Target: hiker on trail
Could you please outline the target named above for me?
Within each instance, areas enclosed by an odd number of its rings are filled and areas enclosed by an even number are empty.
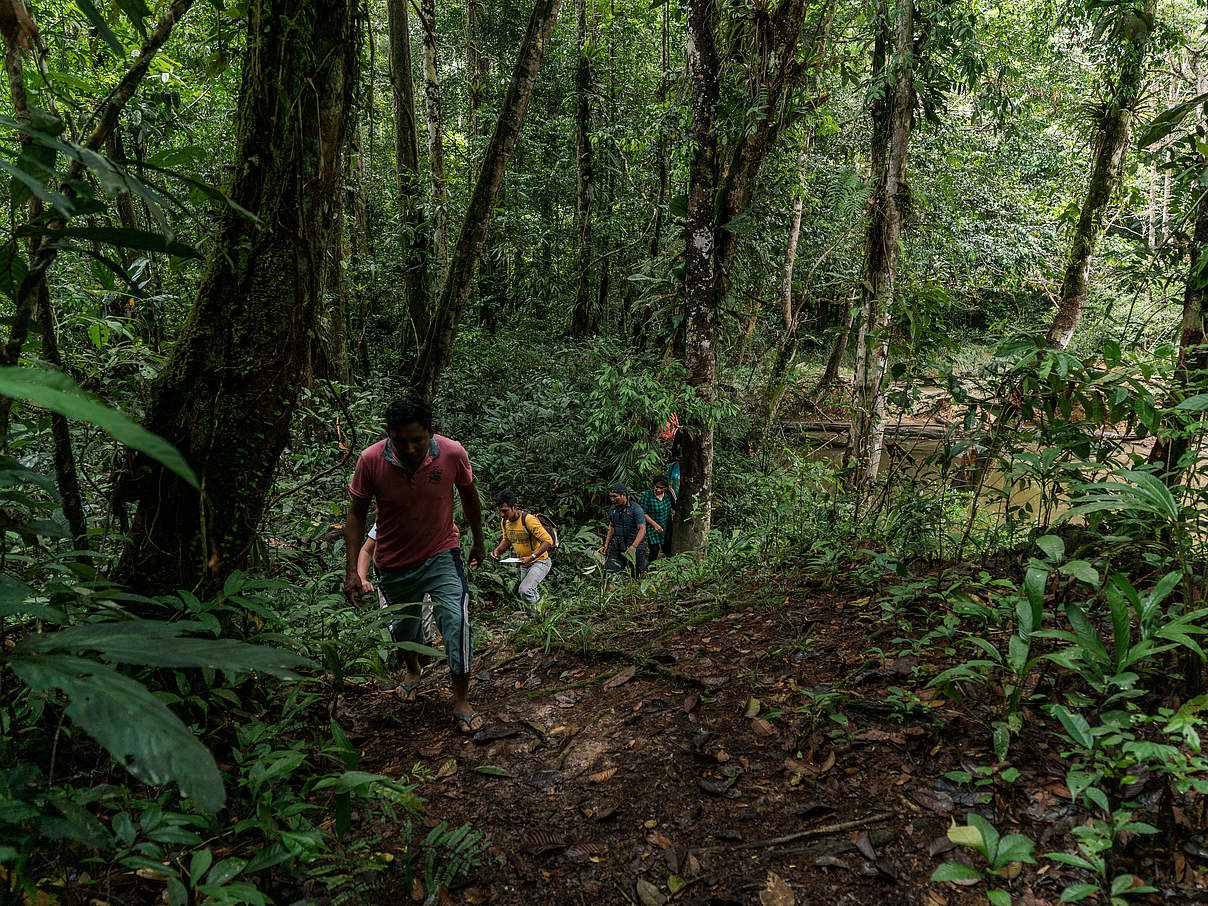
[[[410,395],[393,402],[385,412],[387,437],[361,452],[350,487],[350,506],[345,525],[346,557],[345,595],[350,604],[360,607],[365,590],[357,565],[371,500],[377,499],[377,536],[373,558],[378,574],[377,587],[391,606],[414,604],[430,594],[436,620],[442,634],[452,682],[453,712],[459,730],[468,733],[481,729],[485,720],[470,707],[467,697],[474,645],[469,617],[469,597],[453,515],[453,487],[457,488],[473,537],[468,559],[471,567],[479,565],[485,557],[481,507],[469,459],[461,443],[433,433],[431,407]],[[423,644],[420,613],[405,613],[389,627],[394,641]],[[421,676],[417,652],[404,650],[405,678],[397,690],[404,701],[415,701]]]
[[[673,502],[668,480],[662,476],[654,478],[652,487],[644,492],[638,500],[638,504],[645,512],[647,530],[645,539],[649,549],[649,560],[652,561],[670,553],[668,549],[668,530],[670,526]]]
[[[489,553],[493,559],[499,560],[501,554],[511,546],[520,562],[520,579],[515,588],[516,594],[524,601],[526,609],[530,616],[536,616],[541,596],[539,585],[547,576],[552,566],[552,561],[549,553],[554,545],[553,537],[536,514],[525,512],[518,507],[516,491],[506,489],[497,496],[498,511],[501,518],[502,537],[500,543]]]
[[[605,557],[605,574],[614,574],[626,569],[626,557],[630,552],[634,555],[633,575],[640,578],[646,568],[646,549],[643,543],[646,533],[646,514],[640,505],[629,500],[629,490],[623,483],[612,484],[609,493],[610,508],[609,515],[609,526],[604,544],[600,551]]]

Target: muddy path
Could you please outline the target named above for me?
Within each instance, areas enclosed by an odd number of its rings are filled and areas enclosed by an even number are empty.
[[[900,627],[887,626],[869,598],[848,599],[824,589],[779,589],[763,584],[745,600],[703,605],[708,612],[673,632],[636,628],[589,657],[496,645],[480,655],[471,694],[489,723],[474,740],[455,733],[447,713],[446,677],[437,670],[426,678],[418,704],[406,705],[380,686],[351,688],[342,707],[343,722],[363,753],[363,768],[399,778],[417,775],[431,822],[469,823],[490,841],[487,860],[440,902],[495,904],[849,904],[985,904],[985,887],[927,883],[938,864],[954,858],[973,862],[946,841],[947,828],[975,807],[1005,833],[1022,831],[1051,849],[1078,820],[1068,799],[1060,753],[1024,744],[1013,764],[1029,793],[1011,798],[951,783],[944,773],[996,761],[989,748],[991,712],[975,700],[952,702],[902,689],[920,666],[916,657],[878,656],[877,644],[888,650]],[[1017,904],[1057,903],[1063,885],[1055,865],[1023,867],[1009,883]],[[381,902],[406,902],[409,896],[400,873],[386,873]],[[402,853],[408,844],[397,828],[383,827],[383,847]]]

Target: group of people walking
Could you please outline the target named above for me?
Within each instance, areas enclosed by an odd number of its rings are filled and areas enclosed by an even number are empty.
[[[454,488],[459,496],[472,536],[467,562],[475,569],[487,558],[482,506],[467,452],[458,441],[433,433],[431,407],[415,397],[404,397],[385,409],[386,437],[360,453],[349,488],[350,504],[344,530],[346,549],[345,596],[352,606],[362,607],[365,595],[376,591],[382,605],[399,609],[398,617],[389,623],[403,677],[396,690],[405,701],[416,700],[421,674],[420,651],[426,646],[421,608],[406,606],[429,602],[431,618],[441,634],[451,677],[454,719],[460,731],[473,734],[485,723],[468,702],[469,677],[473,661],[473,635],[469,614],[469,589],[462,563],[459,533],[454,521]],[[673,442],[671,467],[635,500],[625,484],[613,484],[609,492],[609,524],[603,547],[605,574],[612,576],[627,570],[640,577],[650,561],[669,554],[675,505],[679,489],[678,444]],[[521,575],[514,589],[529,613],[536,614],[541,600],[540,585],[552,568],[551,552],[557,545],[556,531],[548,518],[520,509],[516,492],[506,488],[495,497],[502,538],[488,555],[497,562],[510,548]],[[377,522],[368,527],[370,504],[377,501]],[[370,578],[371,564],[376,576],[376,585]]]

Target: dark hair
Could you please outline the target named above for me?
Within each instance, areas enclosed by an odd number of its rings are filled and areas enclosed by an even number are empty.
[[[516,506],[517,500],[517,493],[512,489],[508,488],[499,492],[496,498],[496,506],[506,505],[510,507]]]
[[[656,488],[660,486],[669,487],[669,482],[666,476],[660,475],[654,478],[652,486]]]
[[[400,398],[391,403],[385,410],[385,422],[388,429],[414,423],[419,425],[429,432],[432,430],[432,411],[430,406],[419,397],[408,395]]]

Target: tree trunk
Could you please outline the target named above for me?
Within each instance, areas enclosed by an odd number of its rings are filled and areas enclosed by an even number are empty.
[[[814,395],[818,396],[837,381],[840,367],[846,353],[852,331],[855,325],[856,312],[855,304],[859,296],[853,292],[844,329],[836,335],[833,346],[822,375],[814,389]]]
[[[718,141],[714,121],[718,104],[720,66],[714,39],[715,0],[688,0],[686,49],[693,153],[689,173],[689,186],[685,223],[685,353],[688,382],[705,401],[714,399],[716,378],[716,320],[719,277],[717,255],[717,216],[715,203],[719,179]],[[679,514],[673,538],[674,552],[699,549],[707,539],[711,520],[714,427],[711,423],[690,426],[681,440],[681,489],[677,506]]]
[[[798,185],[794,200],[792,216],[783,267],[781,290],[781,311],[784,328],[787,334],[793,331],[796,319],[793,310],[793,276],[803,214],[805,188],[804,184],[812,135],[812,130],[807,129],[798,155],[797,168]]]
[[[888,87],[874,109],[872,162],[876,181],[870,203],[862,287],[854,391],[854,403],[848,459],[855,464],[854,481],[858,487],[872,482],[878,474],[884,438],[885,416],[884,380],[888,362],[889,326],[894,297],[894,283],[902,221],[902,205],[909,200],[905,176],[914,102],[913,75],[914,21],[912,0],[898,0],[893,34],[894,64]],[[885,70],[890,33],[888,0],[877,0],[877,39],[874,48],[874,75]]]
[[[429,246],[430,232],[425,220],[422,201],[423,189],[420,175],[408,7],[408,0],[388,0],[389,55],[395,131],[395,154],[399,210],[403,228],[404,291],[411,322],[409,330],[404,326],[399,347],[403,373],[409,373],[414,366],[414,357],[422,345],[430,324]]]
[[[662,109],[666,100],[668,80],[667,76],[669,33],[669,4],[663,4],[660,39],[660,70],[658,95],[660,106],[660,117],[657,125],[656,146],[657,193],[655,213],[655,218],[649,256],[652,263],[658,258],[660,248],[664,208],[667,202],[668,178],[667,155],[667,134],[666,111]]]
[[[576,272],[577,276],[571,328],[572,336],[580,338],[590,335],[596,319],[592,315],[592,303],[590,287],[590,275],[592,252],[592,204],[595,190],[591,128],[591,113],[590,104],[591,76],[587,39],[586,0],[575,0],[575,33],[577,56],[574,78],[575,118],[575,142],[577,169],[575,214],[578,240]]]
[[[1192,238],[1188,252],[1191,262],[1185,288],[1179,356],[1175,374],[1175,387],[1169,404],[1172,408],[1190,395],[1201,392],[1208,373],[1208,271],[1208,191],[1196,185],[1200,193],[1197,203]],[[1160,477],[1172,489],[1179,485],[1191,464],[1185,461],[1187,453],[1202,431],[1202,417],[1193,429],[1183,425],[1178,418],[1169,418],[1165,431],[1160,435],[1151,451],[1149,462],[1161,466]]]
[[[440,293],[434,322],[428,336],[414,383],[415,390],[430,400],[437,394],[442,373],[450,360],[460,321],[470,293],[475,272],[509,159],[523,123],[524,116],[557,15],[560,0],[536,0],[505,97],[477,179],[472,190],[466,212]]]
[[[431,181],[431,195],[430,216],[435,267],[441,280],[448,265],[449,250],[448,241],[448,193],[443,151],[441,99],[437,56],[435,0],[421,0],[420,13],[423,38],[424,103],[428,137],[429,168]]]
[[[1096,245],[1102,231],[1105,211],[1119,178],[1128,148],[1131,123],[1143,86],[1145,57],[1148,48],[1156,0],[1146,0],[1140,15],[1128,7],[1121,13],[1122,55],[1115,88],[1100,118],[1087,191],[1071,241],[1058,308],[1046,339],[1052,349],[1065,349],[1071,340],[1085,303],[1089,268]]]
[[[310,371],[310,345],[323,289],[323,258],[340,205],[341,157],[355,93],[360,52],[354,23],[358,6],[350,0],[263,0],[249,7],[248,46],[242,78],[232,199],[257,217],[254,222],[226,209],[222,214],[196,300],[165,367],[155,382],[145,426],[177,445],[202,481],[201,495],[159,465],[141,457],[121,482],[119,499],[137,501],[130,540],[118,568],[120,579],[149,594],[184,587],[210,593],[233,571],[246,566],[299,393]]]
[[[478,0],[467,0],[466,8],[467,24],[467,39],[466,44],[468,69],[469,135],[472,141],[479,137],[479,114],[485,93],[486,83],[478,41]],[[469,168],[471,179],[473,174],[472,155],[467,155],[472,162]]]

